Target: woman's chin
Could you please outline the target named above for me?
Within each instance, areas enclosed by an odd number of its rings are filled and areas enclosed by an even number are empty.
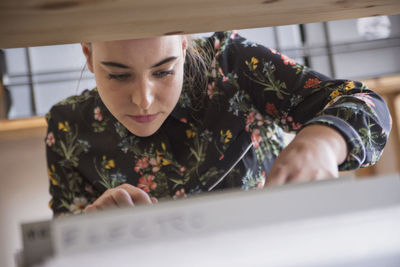
[[[148,137],[152,135],[157,132],[157,131],[160,127],[161,126],[153,125],[144,125],[139,127],[135,127],[131,125],[129,125],[131,126],[126,128],[133,134],[139,137]],[[141,129],[138,129],[139,128]]]

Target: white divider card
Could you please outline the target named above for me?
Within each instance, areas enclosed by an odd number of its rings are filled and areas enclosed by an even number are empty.
[[[195,267],[213,266],[220,267],[251,267],[255,266],[304,267],[374,267],[378,266],[393,267],[400,267],[400,228],[398,227],[400,219],[400,205],[395,207],[376,209],[350,213],[291,221],[257,227],[251,227],[227,230],[211,234],[195,235],[191,238],[169,239],[158,240],[153,242],[134,243],[107,249],[58,256],[47,261],[42,267],[84,267],[88,266],[105,267],[115,266],[122,267],[140,266],[153,267],[165,266],[184,267],[188,266]]]
[[[22,230],[23,252],[23,256],[20,260],[24,266],[28,266],[32,264],[37,263],[41,261],[45,258],[53,254],[51,239],[51,234],[50,221],[40,221],[42,222],[26,223],[21,225]]]
[[[181,201],[174,201],[145,206],[99,212],[83,216],[78,216],[56,219],[52,224],[52,235],[55,255],[61,257],[75,254],[81,252],[117,250],[126,247],[140,247],[162,243],[181,242],[198,238],[227,234],[234,231],[246,231],[268,226],[273,226],[316,218],[322,218],[392,208],[400,207],[400,183],[398,174],[389,177],[361,180],[341,179],[329,180],[305,184],[291,185],[275,188],[269,188],[259,191],[221,193],[201,196]],[[185,248],[180,249],[185,253]]]

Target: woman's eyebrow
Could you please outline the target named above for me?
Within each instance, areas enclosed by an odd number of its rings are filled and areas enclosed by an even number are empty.
[[[102,61],[101,64],[108,66],[121,68],[126,69],[130,69],[130,67],[126,65],[120,63],[108,61]]]
[[[126,65],[117,62],[107,61],[102,61],[101,64],[108,66],[121,68],[126,69],[130,69],[130,67]],[[150,67],[153,68],[160,66],[178,58],[179,57],[173,56],[166,58],[157,63]]]
[[[173,60],[177,59],[179,57],[174,56],[170,56],[172,57],[169,57],[165,59],[164,59],[157,63],[150,67],[153,68],[154,68],[162,65]]]

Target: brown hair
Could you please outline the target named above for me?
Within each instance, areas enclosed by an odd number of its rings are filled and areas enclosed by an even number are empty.
[[[208,73],[210,72],[211,64],[211,56],[209,52],[214,51],[206,47],[201,47],[196,40],[189,36],[188,45],[185,61],[184,70],[184,84],[183,86],[190,89],[191,98],[196,101],[192,101],[192,108],[198,109],[201,104],[203,99],[206,95],[208,84]]]

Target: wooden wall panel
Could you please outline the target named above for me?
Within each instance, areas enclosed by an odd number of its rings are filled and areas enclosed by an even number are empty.
[[[72,43],[83,41],[113,40],[157,36],[176,33],[195,33],[234,29],[305,23],[380,15],[400,14],[400,0],[394,0],[195,0],[55,0],[0,0],[0,48],[4,48]]]

